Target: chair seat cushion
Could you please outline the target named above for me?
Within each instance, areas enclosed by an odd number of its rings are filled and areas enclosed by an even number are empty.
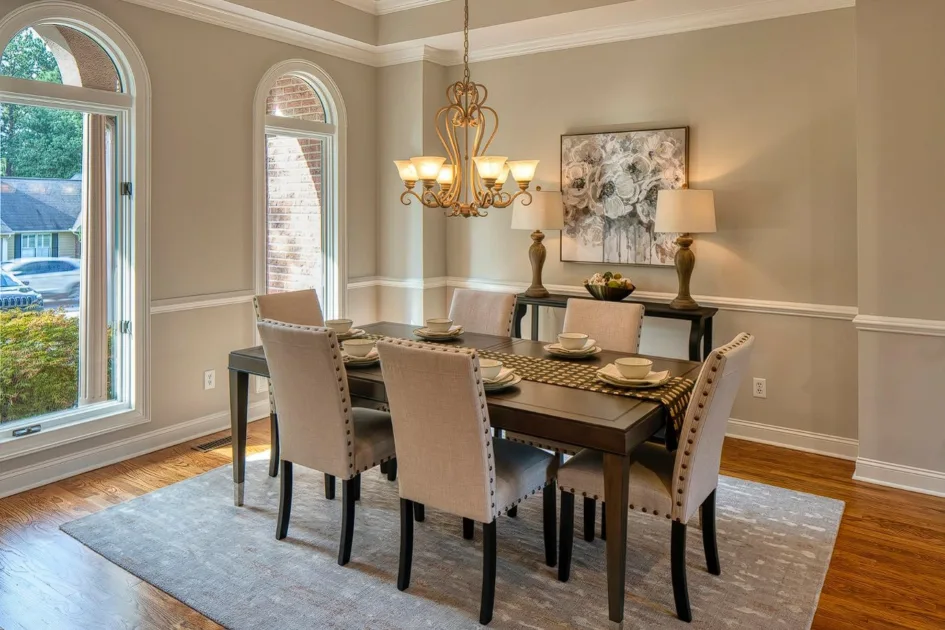
[[[496,464],[495,468],[496,476],[496,507],[499,512],[504,511],[516,505],[526,498],[542,489],[550,481],[554,479],[557,471],[557,456],[543,450],[520,443],[497,438],[493,443]]]
[[[523,434],[511,432],[506,432],[505,437],[508,440],[525,444],[539,448],[553,451],[570,455],[574,455],[582,449],[573,445],[535,437]]]
[[[373,409],[360,407],[353,407],[352,411],[354,428],[354,457],[355,471],[359,473],[370,469],[395,456],[395,448],[391,417],[389,413]]]
[[[675,463],[675,454],[670,452],[662,445],[647,442],[640,445],[631,455],[629,490],[629,508],[670,518],[672,510],[672,481]],[[601,500],[604,499],[603,455],[600,451],[583,450],[562,465],[558,473],[558,482],[561,490]]]

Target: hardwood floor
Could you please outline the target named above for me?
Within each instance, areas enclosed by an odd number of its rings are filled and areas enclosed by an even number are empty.
[[[190,442],[0,500],[0,628],[7,630],[110,628],[200,629],[221,627],[109,562],[58,530],[60,524],[228,463],[230,456],[228,447],[205,454],[192,450]],[[865,628],[945,629],[945,500],[851,481],[854,463],[736,440],[727,440],[723,455],[723,474],[840,499],[848,503],[813,627],[817,629],[861,630]],[[248,453],[266,452],[269,442],[268,421],[250,424]],[[195,441],[199,444],[226,434],[222,433]]]

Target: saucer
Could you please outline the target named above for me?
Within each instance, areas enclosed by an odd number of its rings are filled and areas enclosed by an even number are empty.
[[[343,351],[342,352],[343,360],[346,366],[359,367],[373,365],[379,363],[379,355],[377,349],[375,348],[364,357],[355,357]]]
[[[483,381],[484,390],[491,393],[501,391],[518,384],[523,380],[521,376],[513,374],[512,378],[505,381],[491,384]]]
[[[485,387],[504,384],[515,377],[514,369],[505,367],[502,367],[497,377],[493,379],[481,378]]]
[[[660,372],[650,372],[646,378],[642,379],[627,379],[621,375],[614,364],[610,364],[597,371],[596,375],[598,379],[616,387],[631,388],[652,388],[661,386],[670,380],[671,374],[669,370],[665,370]]]
[[[544,346],[545,351],[555,356],[570,359],[579,359],[589,357],[599,353],[603,350],[599,346],[593,345],[597,342],[593,340],[589,340],[590,344],[585,346],[585,348],[580,350],[568,350],[555,343]]]
[[[350,328],[347,332],[343,333],[336,333],[337,338],[341,341],[357,338],[362,336],[365,334],[365,330],[358,328]]]
[[[432,331],[424,327],[418,328],[413,331],[414,335],[423,339],[430,340],[448,340],[457,338],[463,334],[464,330],[462,326],[458,325],[453,325],[448,332],[438,332]]]

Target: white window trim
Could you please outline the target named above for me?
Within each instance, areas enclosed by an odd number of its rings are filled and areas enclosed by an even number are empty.
[[[149,280],[150,160],[150,80],[142,55],[126,33],[105,15],[76,3],[59,0],[43,0],[17,8],[0,19],[0,45],[4,48],[13,37],[27,27],[42,25],[59,25],[68,26],[86,34],[103,44],[112,57],[125,87],[124,94],[10,78],[0,76],[0,99],[26,105],[44,103],[88,110],[103,114],[124,114],[126,128],[120,130],[122,141],[127,143],[118,170],[124,180],[130,175],[134,188],[131,210],[131,234],[134,241],[131,253],[133,272],[129,274],[130,293],[126,307],[131,316],[134,361],[130,362],[130,400],[126,403],[108,402],[68,411],[59,415],[65,421],[39,433],[17,438],[9,437],[9,430],[0,430],[0,461],[6,460],[147,422],[151,416],[150,379],[150,284]]]
[[[254,207],[254,251],[255,293],[266,293],[266,247],[267,185],[266,132],[299,137],[307,135],[328,138],[328,154],[332,159],[325,164],[325,177],[330,184],[323,198],[323,228],[330,236],[324,246],[326,278],[325,294],[328,298],[322,307],[327,317],[340,317],[347,313],[346,163],[346,139],[347,115],[340,88],[324,70],[312,62],[296,59],[278,63],[268,70],[258,85],[254,99],[253,159],[254,167],[253,191]],[[328,123],[320,123],[267,115],[266,102],[270,91],[277,81],[286,74],[298,76],[314,87],[322,101]]]

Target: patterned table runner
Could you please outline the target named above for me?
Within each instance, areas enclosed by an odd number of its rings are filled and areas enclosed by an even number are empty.
[[[524,380],[656,402],[662,404],[666,410],[670,420],[668,425],[673,431],[667,431],[666,441],[668,450],[676,449],[693,387],[695,381],[680,377],[673,377],[663,386],[645,389],[626,389],[614,387],[596,378],[598,367],[577,361],[542,358],[476,349],[480,357],[502,361],[504,366],[512,368]],[[384,336],[368,334],[366,338],[380,339]],[[450,343],[451,347],[470,349],[460,345]]]

